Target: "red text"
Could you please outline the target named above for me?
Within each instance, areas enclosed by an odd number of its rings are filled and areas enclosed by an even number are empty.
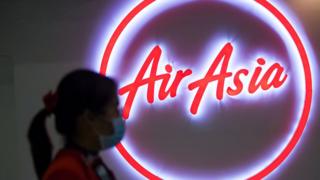
[[[259,89],[266,91],[272,88],[279,88],[284,84],[288,76],[285,72],[284,67],[277,63],[272,64],[264,73],[262,73],[266,60],[262,58],[257,58],[258,67],[255,68],[249,82],[248,87],[244,87],[244,82],[240,79],[249,75],[249,69],[241,69],[235,72],[232,72],[228,70],[229,65],[233,51],[233,47],[231,43],[227,43],[222,49],[212,63],[204,77],[198,80],[188,83],[188,91],[196,91],[195,97],[194,97],[190,108],[190,112],[195,115],[198,112],[199,106],[207,89],[210,84],[216,82],[217,86],[215,94],[215,98],[220,101],[224,98],[225,94],[232,96],[238,96],[245,88],[251,95]],[[178,70],[174,73],[171,65],[167,64],[165,67],[166,73],[160,74],[158,72],[159,63],[162,52],[161,46],[155,46],[152,50],[144,62],[133,82],[119,89],[119,94],[121,95],[128,94],[124,104],[123,115],[125,119],[129,118],[131,109],[139,88],[146,86],[147,88],[147,100],[150,104],[154,103],[155,93],[155,83],[157,82],[161,83],[157,97],[162,101],[168,98],[172,98],[176,97],[179,86],[183,80],[185,80],[194,73],[191,69]],[[225,87],[226,78],[233,78],[233,87]],[[146,74],[146,72],[150,67],[150,74]],[[173,81],[169,84],[171,77]]]

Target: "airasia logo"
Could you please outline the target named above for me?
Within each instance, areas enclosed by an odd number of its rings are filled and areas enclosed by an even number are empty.
[[[256,60],[258,66],[254,69],[251,77],[247,77],[250,71],[249,69],[240,69],[235,72],[231,72],[227,69],[232,56],[233,48],[232,43],[227,43],[222,49],[213,61],[206,74],[203,78],[190,83],[187,88],[191,91],[196,90],[196,94],[191,104],[190,111],[193,114],[197,114],[203,96],[207,88],[212,83],[217,82],[216,99],[222,101],[226,92],[230,96],[238,96],[244,89],[253,95],[259,88],[266,91],[272,88],[278,88],[282,86],[286,80],[288,76],[284,71],[284,67],[277,63],[272,64],[270,67],[264,67],[266,60],[262,57]],[[157,92],[159,100],[164,100],[170,97],[173,98],[177,95],[177,91],[182,80],[183,80],[194,73],[192,69],[178,70],[173,77],[171,77],[173,73],[172,71],[172,67],[169,63],[165,66],[166,74],[158,74],[158,66],[162,52],[161,46],[156,46],[152,50],[139,71],[134,81],[130,84],[120,88],[119,93],[121,95],[128,93],[123,110],[123,116],[125,119],[129,118],[130,113],[133,102],[139,89],[144,86],[148,87],[147,95],[147,99],[150,104],[154,103],[155,89],[155,83],[160,80],[161,84],[158,94]],[[225,87],[225,79],[232,78],[234,83],[234,87]],[[241,76],[251,79],[248,87],[244,87]],[[152,68],[150,74],[145,78],[148,68]],[[170,78],[175,78],[172,83],[168,85]],[[261,74],[263,68],[267,68],[265,73]],[[219,64],[221,65],[219,70]]]
[[[139,93],[140,89],[144,88],[148,90],[144,95],[149,104],[155,103],[155,100],[166,101],[177,98],[182,87],[188,93],[191,98],[191,102],[188,106],[188,111],[194,116],[199,114],[199,108],[204,102],[204,95],[208,92],[209,86],[216,85],[215,91],[210,91],[210,101],[224,101],[228,95],[230,97],[236,97],[245,94],[253,95],[259,92],[266,94],[287,86],[289,79],[295,74],[290,74],[285,64],[281,63],[281,59],[271,59],[268,57],[260,56],[255,59],[249,59],[255,66],[237,67],[230,67],[230,64],[239,60],[239,57],[235,53],[237,47],[231,42],[225,41],[223,45],[217,49],[211,49],[218,52],[209,56],[204,60],[211,63],[203,72],[191,67],[178,69],[174,69],[172,64],[168,63],[163,65],[161,61],[165,52],[164,48],[160,45],[155,46],[148,52],[144,52],[148,55],[134,61],[142,62],[141,66],[134,70],[134,75],[130,77],[130,81],[120,87],[118,94],[124,98],[123,117],[130,120],[137,97]],[[305,129],[308,120],[312,102],[312,78],[308,55],[302,40],[294,27],[283,13],[267,0],[252,0],[252,3],[257,4],[269,12],[281,25],[289,35],[294,44],[303,68],[304,87],[305,91],[303,95],[304,99],[301,111],[299,114],[298,122],[290,139],[276,156],[264,166],[250,173],[247,179],[261,179],[267,176],[274,171],[287,159],[294,149],[299,141]],[[109,40],[104,52],[100,68],[100,73],[104,75],[108,75],[108,67],[116,45],[119,39],[130,23],[146,9],[155,4],[156,0],[143,0],[126,15],[118,25]],[[117,145],[117,149],[120,154],[135,170],[148,179],[163,179],[162,175],[151,170],[143,163],[138,161],[134,154],[130,153],[124,145],[121,143]],[[185,82],[188,86],[182,86]],[[205,73],[199,77],[198,74]],[[157,83],[160,87],[156,88]]]

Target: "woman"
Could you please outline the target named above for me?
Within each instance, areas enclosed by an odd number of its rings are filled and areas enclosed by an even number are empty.
[[[118,109],[117,87],[114,81],[99,74],[86,70],[77,70],[70,73],[64,77],[58,86],[56,93],[50,93],[44,97],[45,108],[38,113],[34,118],[29,129],[28,135],[31,146],[31,150],[36,171],[39,179],[48,180],[88,180],[111,179],[115,178],[113,174],[102,162],[98,155],[99,150],[107,149],[116,145],[122,138],[124,134],[124,122],[121,118]],[[52,162],[52,146],[45,127],[45,119],[52,114],[55,116],[55,129],[64,137],[65,147],[59,151]]]

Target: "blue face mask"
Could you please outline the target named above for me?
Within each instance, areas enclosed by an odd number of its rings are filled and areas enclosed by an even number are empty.
[[[120,117],[113,119],[112,120],[113,127],[114,133],[111,135],[99,135],[99,139],[101,146],[102,149],[107,149],[113,147],[119,143],[122,139],[124,135],[125,131],[125,124],[124,120]]]

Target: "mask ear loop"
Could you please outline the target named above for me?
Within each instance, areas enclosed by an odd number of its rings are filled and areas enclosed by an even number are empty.
[[[95,127],[91,122],[87,122],[87,123],[95,133],[99,139],[101,136],[111,136],[116,132],[111,133],[113,134],[107,135],[106,135],[98,131],[96,127],[95,129]],[[110,124],[112,125],[113,131],[115,129],[114,124],[111,120]],[[119,115],[119,116],[122,120],[122,116]]]
[[[103,146],[101,143],[101,135],[102,137],[101,133],[99,133],[97,129],[95,127],[90,121],[89,119],[89,121],[87,120],[86,124],[87,122],[87,124],[92,130],[95,134],[99,142],[99,147],[100,145],[99,150],[99,151],[102,150],[102,146]]]
[[[86,115],[85,123],[86,121],[87,126],[89,126],[93,131],[96,135],[98,137],[102,134],[100,133],[99,133],[97,129],[96,129],[92,123],[93,120],[94,122],[93,115],[88,111],[90,110],[86,110],[85,115],[86,113],[85,117]]]

